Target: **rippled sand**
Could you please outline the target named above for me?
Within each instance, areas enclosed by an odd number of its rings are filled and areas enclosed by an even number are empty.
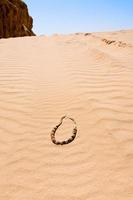
[[[55,35],[51,37],[42,36],[38,37],[29,37],[10,39],[1,39],[0,42],[0,200],[133,200],[133,30],[124,31],[105,33],[93,33],[89,34],[79,33],[65,36],[61,35]],[[57,125],[63,115],[67,115],[74,118],[77,124],[78,132],[74,141],[68,145],[60,146],[55,145],[51,142],[50,135],[52,128]],[[69,138],[72,133],[73,125],[70,120],[66,120],[57,133],[57,139],[62,141]]]

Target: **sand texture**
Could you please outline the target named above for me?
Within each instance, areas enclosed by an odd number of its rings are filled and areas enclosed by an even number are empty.
[[[1,39],[0,42],[0,200],[133,200],[133,30],[102,33],[79,33],[67,35],[54,35],[50,37],[45,36],[8,39]],[[77,126],[77,134],[75,139],[71,143],[64,145],[56,145],[52,143],[50,135],[53,128],[59,123],[64,114],[75,119]],[[72,135],[73,125],[72,121],[66,119],[59,128],[56,134],[56,139],[60,141],[66,140]]]

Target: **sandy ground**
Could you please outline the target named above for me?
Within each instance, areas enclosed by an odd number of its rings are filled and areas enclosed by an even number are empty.
[[[105,33],[95,33],[87,34],[81,33],[69,35],[54,35],[50,37],[45,36],[35,37],[29,37],[10,39],[1,39],[0,42],[0,200],[133,200],[133,30]],[[78,132],[74,141],[68,145],[60,146],[55,145],[51,142],[50,135],[52,129],[59,122],[61,117],[65,114],[75,119],[77,124]],[[68,139],[72,133],[73,125],[70,120],[66,120],[58,131],[57,136],[58,140]]]

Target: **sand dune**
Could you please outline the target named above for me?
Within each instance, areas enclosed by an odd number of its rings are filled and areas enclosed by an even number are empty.
[[[0,146],[0,200],[57,200],[132,200],[133,198],[133,30],[123,31],[105,33],[96,33],[86,34],[82,33],[69,35],[56,35],[49,37],[44,36],[9,39],[4,39],[0,40]],[[50,136],[52,128],[56,126],[64,114],[74,118],[77,124],[78,131],[75,140],[68,145],[58,146],[52,143]],[[58,131],[56,138],[61,141],[71,137],[73,126],[70,120],[66,120]],[[109,44],[105,41],[116,41]],[[120,42],[125,45],[119,45]]]

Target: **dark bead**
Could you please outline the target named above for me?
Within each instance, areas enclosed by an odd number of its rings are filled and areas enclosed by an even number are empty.
[[[76,136],[77,131],[73,130],[73,134],[75,134]]]
[[[71,136],[72,140],[75,138],[75,135],[73,135]]]
[[[56,144],[56,140],[54,139],[52,139],[52,142]]]
[[[58,141],[57,140],[55,144],[57,145],[59,145],[62,144]]]
[[[55,129],[54,127],[52,131],[56,132],[55,131],[57,130],[56,126]]]
[[[67,143],[70,143],[72,140],[70,137],[67,141]]]
[[[63,141],[62,144],[62,145],[67,144],[67,141]]]

